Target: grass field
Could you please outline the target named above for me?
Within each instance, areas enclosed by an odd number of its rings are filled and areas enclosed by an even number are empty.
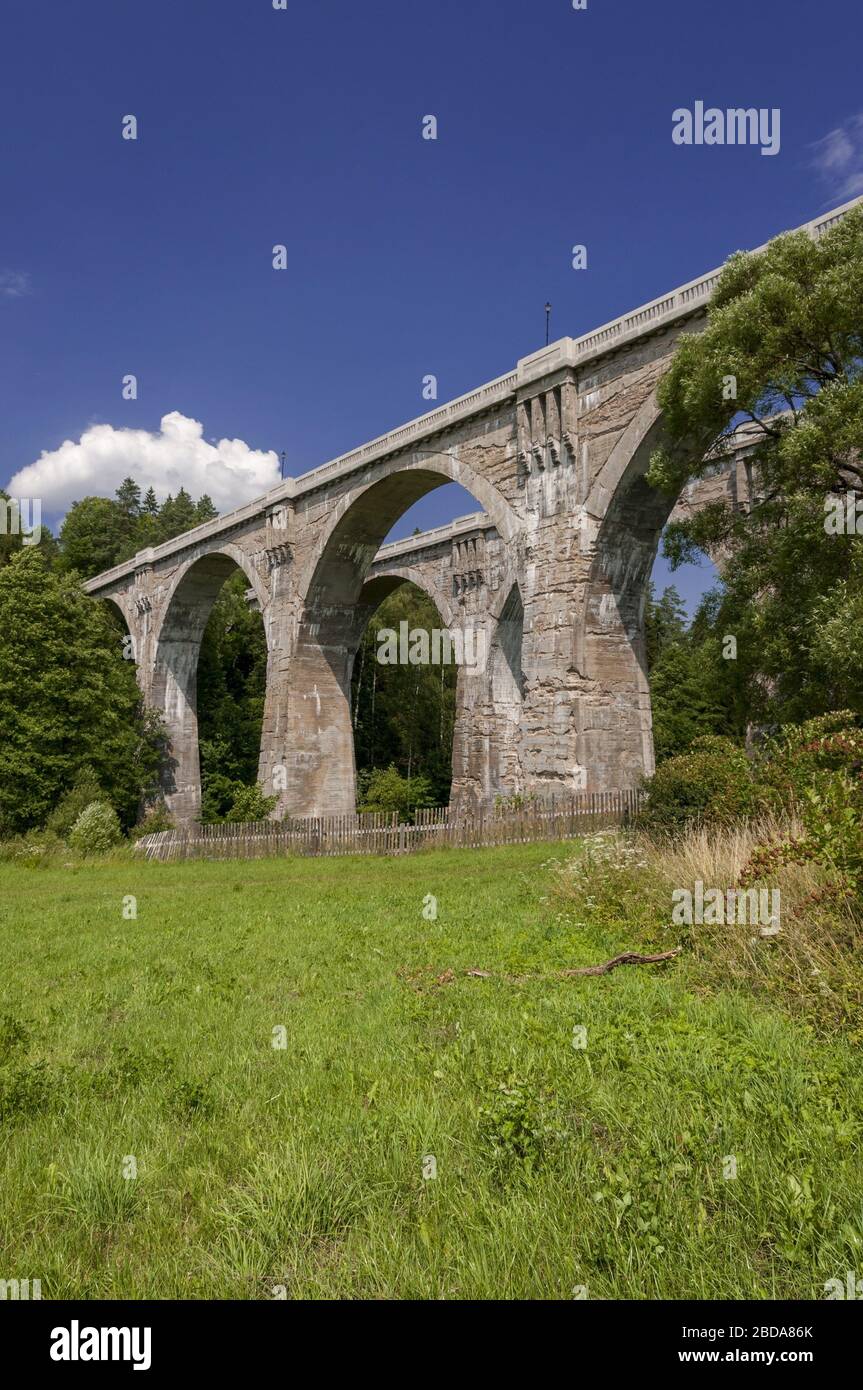
[[[504,850],[442,852],[399,859],[296,860],[162,865],[118,862],[34,870],[0,866],[3,969],[0,990],[0,1278],[41,1278],[43,1298],[572,1298],[583,1287],[591,1298],[822,1298],[824,1281],[863,1266],[863,1164],[859,1142],[863,1089],[858,1050],[840,1039],[822,1039],[803,1022],[745,991],[705,984],[689,951],[667,965],[623,968],[599,978],[563,979],[555,972],[647,946],[634,928],[576,922],[554,866],[578,847],[535,845]],[[137,919],[123,918],[123,898],[137,898]],[[437,898],[437,920],[422,916],[428,894]]]

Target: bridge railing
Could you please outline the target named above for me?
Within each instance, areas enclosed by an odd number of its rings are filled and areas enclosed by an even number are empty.
[[[438,848],[471,848],[568,839],[597,829],[630,823],[638,811],[643,795],[634,789],[574,794],[480,808],[472,813],[445,807],[416,810],[412,824],[401,820],[396,813],[365,813],[237,824],[196,825],[144,836],[136,843],[136,851],[146,858],[165,862],[192,859],[249,859],[285,856],[393,855]]]

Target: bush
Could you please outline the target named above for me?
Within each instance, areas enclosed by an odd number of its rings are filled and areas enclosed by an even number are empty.
[[[170,816],[164,803],[160,802],[148,809],[143,817],[131,832],[131,839],[138,840],[144,836],[157,833],[174,828],[174,823]]]
[[[103,802],[110,805],[109,799],[103,790],[95,773],[91,767],[85,766],[78,773],[72,787],[63,797],[48,817],[45,828],[65,840],[83,811],[94,802]]]
[[[802,803],[823,772],[840,772],[852,777],[858,776],[863,763],[863,733],[856,725],[856,716],[850,711],[838,711],[795,725],[786,725],[763,745],[756,762],[756,775],[760,783],[770,792],[778,810],[795,808]]]
[[[648,828],[673,829],[692,821],[726,824],[753,813],[759,805],[759,796],[755,783],[752,766],[744,751],[729,738],[706,734],[694,740],[689,751],[665,761],[647,783],[647,802],[642,815],[643,822]]]
[[[851,711],[838,711],[795,725],[787,726],[765,744],[755,768],[764,800],[778,810],[798,814],[806,834],[789,839],[771,841],[756,848],[746,872],[747,882],[763,878],[781,864],[815,862],[836,871],[849,894],[863,899],[863,733],[856,725],[856,717]]]
[[[57,834],[47,830],[31,830],[26,833],[0,843],[0,861],[14,863],[20,866],[33,867],[48,865],[60,855],[66,853],[66,844]]]
[[[76,852],[84,854],[97,854],[106,852],[119,842],[121,835],[119,820],[113,808],[104,802],[96,801],[87,806],[77,819],[69,836],[69,844]]]
[[[403,778],[393,763],[387,769],[376,769],[360,774],[358,810],[362,812],[396,813],[400,819],[407,819],[413,809],[434,805],[430,780],[424,776]]]
[[[254,784],[250,786],[241,786],[235,796],[233,804],[225,818],[228,823],[264,821],[276,805],[278,797],[265,795],[260,785]]]

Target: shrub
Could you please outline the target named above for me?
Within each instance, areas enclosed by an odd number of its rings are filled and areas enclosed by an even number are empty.
[[[0,860],[26,867],[37,867],[49,864],[60,854],[66,852],[65,842],[57,835],[51,831],[45,830],[40,831],[32,830],[25,834],[17,836],[0,844]]]
[[[105,803],[97,801],[87,806],[77,819],[69,836],[69,843],[72,849],[83,854],[97,854],[106,852],[119,842],[121,835],[119,820],[113,808]]]
[[[263,821],[267,818],[279,799],[275,796],[266,796],[259,785],[255,784],[249,786],[241,786],[235,796],[233,804],[225,819],[231,823]]]
[[[394,813],[406,820],[413,809],[434,805],[430,780],[424,776],[403,778],[393,763],[388,768],[373,770],[360,775],[360,793],[358,809],[363,812],[375,812]]]
[[[647,802],[642,815],[643,823],[650,828],[673,829],[692,821],[726,824],[753,813],[758,808],[759,798],[751,765],[744,751],[729,738],[706,734],[694,740],[689,750],[664,762],[647,784]]]
[[[775,803],[778,810],[796,809],[823,772],[841,772],[851,778],[858,777],[863,763],[863,732],[856,725],[856,716],[850,711],[838,711],[795,725],[786,725],[764,744],[756,760],[755,775]]]
[[[174,823],[169,814],[167,808],[162,801],[148,809],[143,817],[131,832],[131,838],[136,840],[148,835],[157,833],[174,828]]]
[[[766,876],[777,864],[816,862],[835,871],[850,894],[863,898],[863,733],[856,725],[856,717],[851,711],[838,711],[795,725],[786,726],[764,746],[755,769],[764,796],[777,810],[794,811],[802,822],[805,834],[784,840],[772,840],[757,847],[746,870],[747,883]]]
[[[94,802],[103,802],[110,805],[109,799],[103,790],[95,773],[91,767],[85,766],[78,773],[72,787],[63,797],[48,817],[45,828],[65,840],[83,811]]]

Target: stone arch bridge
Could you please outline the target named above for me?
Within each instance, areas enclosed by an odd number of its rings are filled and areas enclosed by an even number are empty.
[[[262,614],[269,651],[259,771],[262,786],[280,792],[276,812],[305,816],[351,812],[356,804],[350,697],[352,665],[366,623],[384,596],[403,579],[413,580],[434,599],[446,628],[479,628],[488,659],[459,673],[453,757],[453,799],[475,803],[501,794],[632,788],[653,768],[650,703],[644,656],[644,595],[662,530],[674,508],[691,508],[722,492],[744,506],[750,493],[749,436],[740,432],[708,476],[674,503],[646,485],[644,473],[663,426],[655,392],[680,334],[701,328],[718,269],[578,339],[564,338],[519,361],[515,370],[299,478],[286,480],[263,497],[131,559],[86,583],[88,593],[116,603],[134,640],[138,674],[145,700],[163,714],[170,736],[172,761],[164,789],[169,808],[179,823],[196,818],[201,805],[196,700],[197,655],[210,610],[224,580],[239,566]],[[483,512],[394,544],[382,544],[395,522],[419,498],[453,480],[475,497]],[[843,215],[850,203],[806,225],[816,238]]]

